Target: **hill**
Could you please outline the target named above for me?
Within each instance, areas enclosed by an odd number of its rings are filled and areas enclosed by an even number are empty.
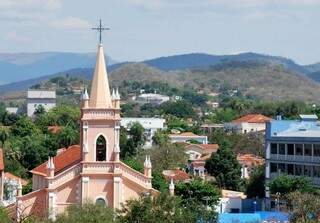
[[[307,74],[307,77],[317,82],[320,82],[320,70],[318,71]]]
[[[174,56],[162,57],[150,60],[142,61],[146,64],[157,68],[163,70],[167,71],[172,70],[181,70],[193,68],[213,66],[223,62],[228,62],[232,61],[239,62],[262,62],[269,63],[275,65],[283,65],[287,69],[300,74],[306,74],[310,71],[303,66],[297,64],[293,61],[289,59],[281,57],[271,56],[248,52],[250,53],[243,53],[235,55],[212,55],[199,53],[179,55]]]
[[[52,52],[44,53],[18,53],[14,54],[2,53],[0,55],[0,84],[4,84],[14,82],[36,78],[70,69],[77,68],[82,68],[93,67],[95,60],[95,53],[74,53]],[[108,60],[110,65],[115,62],[110,58]]]
[[[304,66],[309,72],[310,73],[319,72],[320,70],[320,63],[314,63],[316,64],[312,64]]]
[[[109,67],[109,75],[112,86],[123,86],[124,81],[128,81],[144,83],[150,83],[154,81],[167,83],[171,86],[176,87],[190,87],[196,90],[202,90],[208,92],[214,92],[228,90],[238,90],[248,96],[269,100],[301,100],[309,102],[320,102],[320,85],[305,76],[300,75],[293,72],[289,71],[282,66],[259,62],[233,62],[226,62],[211,66],[205,69],[195,69],[172,71],[165,71],[140,63],[125,63],[121,65],[114,65]],[[47,76],[47,80],[55,76],[64,75],[68,73],[70,77],[78,77],[91,79],[92,73],[92,69],[76,69],[49,76]],[[7,88],[14,88],[14,85],[19,86],[21,83],[7,85]],[[0,86],[0,91],[4,92],[4,88]],[[32,80],[32,85],[34,85],[36,80]]]

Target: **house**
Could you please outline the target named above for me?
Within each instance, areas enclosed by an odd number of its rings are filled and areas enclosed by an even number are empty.
[[[118,90],[110,92],[103,47],[101,42],[98,47],[97,57],[93,77],[90,95],[85,91],[82,96],[81,106],[80,129],[80,145],[74,145],[62,151],[54,157],[49,157],[48,161],[43,163],[32,170],[33,180],[33,192],[17,197],[16,208],[16,216],[18,220],[25,216],[32,214],[47,217],[54,221],[57,215],[63,212],[69,205],[82,204],[88,200],[112,208],[120,208],[122,203],[130,199],[134,199],[139,197],[141,193],[146,193],[153,196],[159,192],[152,188],[152,167],[149,155],[146,158],[144,164],[144,174],[133,169],[120,161],[120,149],[119,145],[120,131],[120,96]]]
[[[265,138],[266,160],[266,182],[269,182],[281,175],[288,175],[294,177],[302,176],[308,179],[316,186],[320,187],[320,127],[318,117],[315,115],[300,115],[300,119],[296,120],[281,120],[281,118],[270,121],[267,125]],[[268,188],[266,188],[266,196],[269,197]]]
[[[228,213],[240,213],[242,209],[242,202],[245,198],[246,200],[246,195],[242,192],[237,191],[225,190],[223,189],[221,194],[221,198],[219,200],[218,204],[215,208],[216,210],[219,214]]]
[[[17,107],[6,107],[6,112],[10,114],[18,114],[19,112],[19,108]]]
[[[54,91],[37,90],[33,90],[29,89],[27,93],[27,114],[30,118],[31,117],[35,114],[34,113],[39,106],[43,106],[43,108],[47,111],[48,111],[56,106],[56,92]]]
[[[190,172],[191,173],[195,176],[198,176],[204,178],[206,170],[205,169],[205,164],[206,160],[210,158],[212,153],[216,153],[220,145],[216,144],[195,144],[185,143],[184,148],[185,148],[185,152],[189,157],[189,161],[188,168]]]
[[[261,157],[251,154],[238,154],[237,157],[237,161],[240,163],[241,167],[241,177],[245,179],[248,179],[254,168],[257,167],[264,165],[265,161],[265,159]]]
[[[167,182],[169,182],[172,178],[173,182],[188,182],[190,179],[190,175],[184,171],[179,169],[174,169],[172,170],[164,170],[162,173]]]
[[[128,117],[126,118],[122,118],[121,122],[121,126],[127,129],[128,130],[130,129],[133,123],[137,122],[141,124],[144,129],[144,134],[146,138],[145,147],[148,148],[152,146],[152,139],[154,135],[158,130],[162,130],[164,129],[165,119],[157,118],[132,118]]]
[[[248,133],[253,132],[265,131],[266,125],[266,123],[273,119],[260,114],[249,114],[233,121],[224,125],[224,127],[227,132],[231,132],[240,134],[244,134]]]
[[[191,132],[184,132],[182,133],[170,134],[169,137],[172,143],[181,142],[189,142],[196,141],[201,144],[208,144],[208,140],[206,135],[197,135]]]
[[[223,129],[224,127],[224,125],[223,124],[209,123],[205,123],[201,125],[201,129],[206,133],[212,134],[211,133],[216,129]]]
[[[144,93],[137,96],[139,97],[133,98],[137,102],[141,104],[145,104],[150,103],[150,104],[159,105],[170,100],[170,97],[165,95],[163,95],[152,93]]]

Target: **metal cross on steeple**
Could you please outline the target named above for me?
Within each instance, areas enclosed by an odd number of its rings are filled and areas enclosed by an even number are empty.
[[[105,30],[110,30],[110,28],[106,28],[102,26],[102,23],[100,18],[100,22],[98,27],[93,27],[92,30],[98,30],[99,32],[99,43],[102,44],[102,32]]]

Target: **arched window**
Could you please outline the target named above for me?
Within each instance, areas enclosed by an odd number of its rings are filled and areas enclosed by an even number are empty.
[[[97,198],[99,199],[96,199],[96,205],[100,205],[105,207],[106,206],[106,202],[105,199],[101,198]]]
[[[96,143],[96,161],[106,161],[106,139],[101,135],[100,135],[97,140]]]

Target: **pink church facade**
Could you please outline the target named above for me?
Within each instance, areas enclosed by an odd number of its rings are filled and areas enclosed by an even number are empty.
[[[93,77],[90,95],[86,92],[82,95],[80,129],[80,145],[71,146],[67,149],[31,171],[33,175],[33,190],[31,193],[21,196],[21,191],[17,199],[16,214],[18,219],[33,214],[50,217],[49,218],[54,220],[58,214],[63,212],[69,206],[75,204],[81,204],[88,201],[96,203],[100,203],[113,208],[120,208],[122,203],[129,199],[138,198],[141,193],[157,194],[156,190],[152,188],[151,165],[150,158],[147,156],[144,166],[145,169],[143,174],[134,170],[120,161],[119,155],[120,151],[119,143],[120,131],[120,98],[118,90],[114,90],[110,93],[104,56],[103,47],[100,43],[98,47],[96,66]]]

